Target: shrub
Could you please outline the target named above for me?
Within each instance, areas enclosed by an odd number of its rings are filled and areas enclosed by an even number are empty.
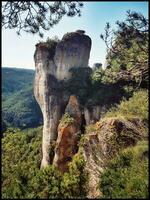
[[[64,199],[65,198],[85,198],[87,194],[88,188],[87,184],[88,182],[88,175],[84,168],[85,166],[85,162],[83,157],[81,153],[74,155],[73,161],[69,164],[69,172],[64,174],[63,179],[61,183],[61,191]]]
[[[66,126],[64,125],[69,125],[73,123],[74,122],[74,118],[73,118],[67,113],[65,113],[62,117],[60,121],[60,124]]]
[[[32,179],[31,184],[32,190],[31,194],[32,198],[48,199],[49,198],[60,198],[61,196],[60,185],[62,177],[60,173],[55,167],[51,165],[42,170],[39,170],[34,178]]]

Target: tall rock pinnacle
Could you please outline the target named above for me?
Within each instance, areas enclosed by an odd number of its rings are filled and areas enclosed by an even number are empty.
[[[36,50],[34,56],[35,64],[35,68],[36,74],[35,72],[34,91],[35,97],[42,111],[43,115],[43,119],[44,123],[43,128],[42,151],[43,155],[42,160],[41,167],[44,167],[48,165],[52,162],[50,159],[49,150],[52,142],[57,139],[57,129],[62,115],[64,111],[64,107],[68,104],[69,96],[64,98],[62,94],[62,87],[60,90],[61,81],[65,79],[69,79],[71,75],[69,71],[72,67],[87,67],[88,63],[91,46],[91,40],[88,36],[81,32],[72,32],[64,35],[61,41],[57,42],[53,42],[52,44],[44,43],[40,43],[36,45]]]

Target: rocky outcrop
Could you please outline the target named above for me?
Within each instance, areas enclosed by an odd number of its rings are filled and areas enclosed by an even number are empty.
[[[86,170],[88,171],[89,175],[89,192],[88,197],[91,198],[98,198],[102,195],[99,189],[99,184],[100,176],[104,169],[107,165],[108,161],[115,156],[117,152],[121,149],[131,146],[136,145],[137,141],[142,139],[146,136],[146,132],[142,131],[141,132],[141,127],[144,127],[143,126],[142,122],[138,119],[134,118],[129,120],[126,120],[122,118],[105,118],[94,124],[89,126],[92,126],[91,130],[90,128],[84,136],[84,139],[81,144],[82,151],[86,162]]]
[[[79,32],[74,32],[65,34],[61,41],[53,43],[53,45],[46,43],[40,43],[36,45],[36,50],[34,56],[35,64],[35,68],[36,74],[35,72],[34,91],[35,97],[42,111],[44,124],[43,127],[43,135],[42,148],[43,156],[42,160],[41,167],[44,167],[50,164],[51,160],[50,161],[49,151],[51,142],[57,139],[57,130],[60,119],[69,100],[69,96],[63,95],[63,89],[61,86],[61,81],[65,79],[69,79],[71,75],[69,71],[72,67],[87,67],[88,63],[91,46],[91,39],[81,31]]]
[[[71,161],[73,156],[77,153],[78,147],[79,137],[80,129],[82,121],[81,115],[80,106],[76,97],[72,95],[73,96],[70,96],[69,102],[66,108],[65,113],[67,114],[68,118],[62,119],[59,125],[58,130],[58,137],[56,142],[55,155],[53,163],[61,172],[66,172],[68,169],[68,162],[70,162]]]

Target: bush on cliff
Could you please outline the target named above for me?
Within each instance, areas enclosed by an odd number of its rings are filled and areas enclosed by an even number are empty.
[[[74,118],[72,117],[67,113],[65,113],[62,117],[60,121],[60,125],[63,126],[72,124],[74,122]]]

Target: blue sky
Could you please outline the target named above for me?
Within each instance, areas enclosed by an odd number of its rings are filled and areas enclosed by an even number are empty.
[[[34,69],[34,62],[33,57],[35,49],[35,44],[42,40],[44,41],[48,37],[52,37],[56,35],[61,39],[66,32],[70,32],[75,31],[78,29],[85,30],[87,35],[91,36],[92,42],[92,46],[91,50],[89,64],[91,68],[95,62],[99,62],[104,63],[106,54],[106,48],[104,42],[100,38],[100,34],[104,32],[106,22],[110,22],[114,28],[116,20],[124,20],[126,16],[126,11],[128,10],[140,12],[145,16],[148,17],[148,2],[135,2],[129,1],[131,2],[84,2],[84,6],[82,10],[82,17],[72,17],[74,18],[64,17],[60,22],[60,23],[55,26],[49,31],[45,32],[43,40],[38,35],[34,35],[23,33],[18,37],[14,30],[10,30],[6,29],[2,30],[2,67],[12,67],[27,68]]]

